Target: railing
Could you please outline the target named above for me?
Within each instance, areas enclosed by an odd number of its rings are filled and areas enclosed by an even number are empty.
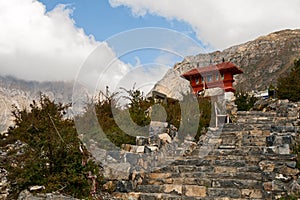
[[[220,126],[219,125],[219,118],[223,118],[221,119],[225,118],[225,120],[226,118],[225,123],[229,123],[230,119],[229,121],[229,117],[228,114],[221,114],[221,112],[217,105],[217,102],[215,102],[214,105],[215,113],[216,127]],[[221,122],[224,123],[224,121]]]

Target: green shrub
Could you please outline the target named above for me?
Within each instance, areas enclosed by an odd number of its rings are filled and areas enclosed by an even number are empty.
[[[281,76],[278,80],[277,87],[277,94],[279,99],[288,99],[288,100],[296,102],[296,101],[300,101],[300,59],[294,61],[294,65],[290,72]]]
[[[34,101],[30,105],[30,109],[19,109],[15,107],[13,113],[15,126],[10,128],[9,127],[7,140],[1,140],[1,147],[19,140],[27,144],[22,152],[11,151],[8,156],[4,165],[5,169],[9,171],[8,179],[11,183],[10,199],[16,199],[20,191],[35,185],[41,185],[45,186],[44,192],[49,192],[58,191],[62,193],[68,194],[78,198],[88,197],[90,192],[90,183],[86,176],[89,170],[94,174],[98,175],[98,181],[102,180],[99,174],[99,167],[94,163],[90,161],[83,167],[82,160],[88,160],[89,156],[78,137],[73,120],[64,118],[69,105],[64,105],[50,100],[47,96],[41,95],[38,103]],[[80,145],[84,150],[83,154],[79,149]]]
[[[298,200],[298,198],[297,197],[292,195],[289,195],[285,197],[282,197],[278,200]]]
[[[254,105],[257,100],[257,98],[252,95],[249,94],[249,93],[242,91],[238,92],[236,92],[236,96],[235,103],[237,105],[237,109],[240,111],[248,111],[252,108],[253,108]]]

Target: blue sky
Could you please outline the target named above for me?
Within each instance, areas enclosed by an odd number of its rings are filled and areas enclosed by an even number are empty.
[[[112,37],[125,31],[126,31],[138,28],[153,27],[160,27],[178,31],[187,35],[197,42],[205,48],[196,36],[195,32],[188,23],[174,19],[168,19],[164,17],[156,15],[147,14],[143,16],[137,16],[133,14],[129,8],[124,6],[116,7],[112,7],[107,0],[91,0],[87,1],[77,0],[38,0],[45,5],[48,12],[54,9],[59,4],[64,4],[73,11],[71,16],[74,20],[77,27],[82,27],[87,35],[93,35],[97,41],[105,41]],[[119,57],[119,59],[132,65],[143,63],[148,63],[155,62],[155,59],[160,56],[161,52],[156,50],[145,49],[142,51],[134,51],[126,55]],[[176,64],[174,63],[179,62],[184,58],[174,56],[169,65]]]
[[[49,81],[73,81],[82,76],[85,84],[117,87],[120,83],[125,83],[129,86],[135,83],[146,84],[148,88],[161,78],[164,74],[185,56],[216,50],[222,50],[234,45],[240,44],[275,31],[300,28],[299,0],[191,0],[187,1],[183,0],[0,0],[0,75],[10,75],[26,80]],[[140,32],[142,27],[156,27],[167,28],[161,31],[161,35],[152,30]],[[124,55],[120,53],[122,49],[138,47],[143,45],[143,49],[132,49]],[[144,47],[142,39],[153,42]],[[141,28],[133,32],[128,31],[136,28]],[[180,53],[176,57],[171,52]],[[165,30],[169,30],[170,35],[166,34]],[[108,63],[104,67],[102,63]],[[151,49],[152,45],[157,48]]]
[[[169,20],[165,18],[160,16],[147,14],[144,16],[134,16],[129,8],[123,6],[115,8],[112,7],[107,0],[90,0],[86,1],[80,0],[38,0],[45,4],[48,11],[52,10],[56,5],[61,4],[65,4],[74,10],[73,11],[72,17],[75,21],[77,26],[82,27],[87,34],[92,34],[97,40],[101,41],[105,40],[110,37],[121,32],[126,31],[130,29],[148,27],[161,27],[173,29],[183,33],[187,34],[194,39],[199,41],[190,25],[185,22],[176,20]]]

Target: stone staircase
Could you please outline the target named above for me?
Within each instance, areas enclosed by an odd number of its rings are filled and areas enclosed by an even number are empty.
[[[119,187],[119,191],[115,195],[122,199],[138,199],[142,200],[161,199],[171,200],[190,199],[277,199],[290,193],[300,191],[299,184],[299,170],[295,168],[296,164],[296,155],[291,154],[291,148],[294,142],[299,139],[300,127],[293,124],[299,116],[282,116],[282,114],[273,112],[250,111],[252,112],[238,112],[237,122],[230,124],[224,124],[222,128],[210,128],[206,135],[202,137],[199,143],[193,151],[189,154],[178,158],[165,167],[154,170],[150,173],[131,174],[129,180],[122,182],[124,187]]]

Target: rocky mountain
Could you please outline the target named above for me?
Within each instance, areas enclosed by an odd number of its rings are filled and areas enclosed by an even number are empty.
[[[222,51],[217,51],[205,54],[199,54],[195,56],[187,56],[182,62],[175,64],[174,69],[169,71],[161,81],[159,81],[153,89],[155,91],[160,91],[168,95],[170,94],[164,91],[178,91],[178,85],[183,85],[185,86],[180,88],[186,88],[187,82],[182,79],[175,79],[171,74],[177,74],[178,76],[187,71],[198,66],[208,66],[210,63],[215,64],[222,62],[223,57],[225,61],[230,61],[241,68],[245,73],[236,76],[236,88],[246,91],[258,90],[258,91],[267,89],[270,84],[276,85],[277,79],[280,75],[288,71],[292,66],[295,59],[300,58],[300,29],[296,30],[284,30],[276,32],[270,34],[242,44],[231,47]],[[161,90],[164,87],[168,89]],[[169,85],[171,82],[174,84]]]
[[[57,102],[72,103],[72,98],[73,82],[46,82],[28,81],[22,80],[9,76],[0,76],[0,133],[6,130],[12,123],[12,118],[11,113],[12,109],[12,105],[16,105],[19,108],[25,108],[29,106],[33,99],[38,99],[41,91],[44,95],[45,94],[51,98],[56,100]]]
[[[300,29],[298,30],[285,30],[272,33],[266,36],[262,36],[252,41],[231,47],[222,51],[217,51],[205,54],[199,54],[195,56],[186,57],[182,62],[175,64],[174,68],[169,70],[166,74],[163,79],[158,82],[154,87],[152,91],[157,91],[174,98],[180,98],[182,91],[188,90],[189,86],[189,82],[180,77],[181,74],[197,66],[207,66],[211,63],[215,64],[220,62],[224,59],[233,63],[241,67],[244,73],[236,76],[236,87],[247,91],[256,90],[265,90],[271,84],[276,85],[277,78],[282,74],[288,71],[296,58],[300,58]],[[10,76],[0,76],[0,132],[4,132],[11,123],[11,106],[14,104],[21,108],[28,105],[33,99],[37,99],[41,91],[50,97],[55,99],[60,102],[70,103],[72,99],[73,82],[42,82],[21,80]]]

